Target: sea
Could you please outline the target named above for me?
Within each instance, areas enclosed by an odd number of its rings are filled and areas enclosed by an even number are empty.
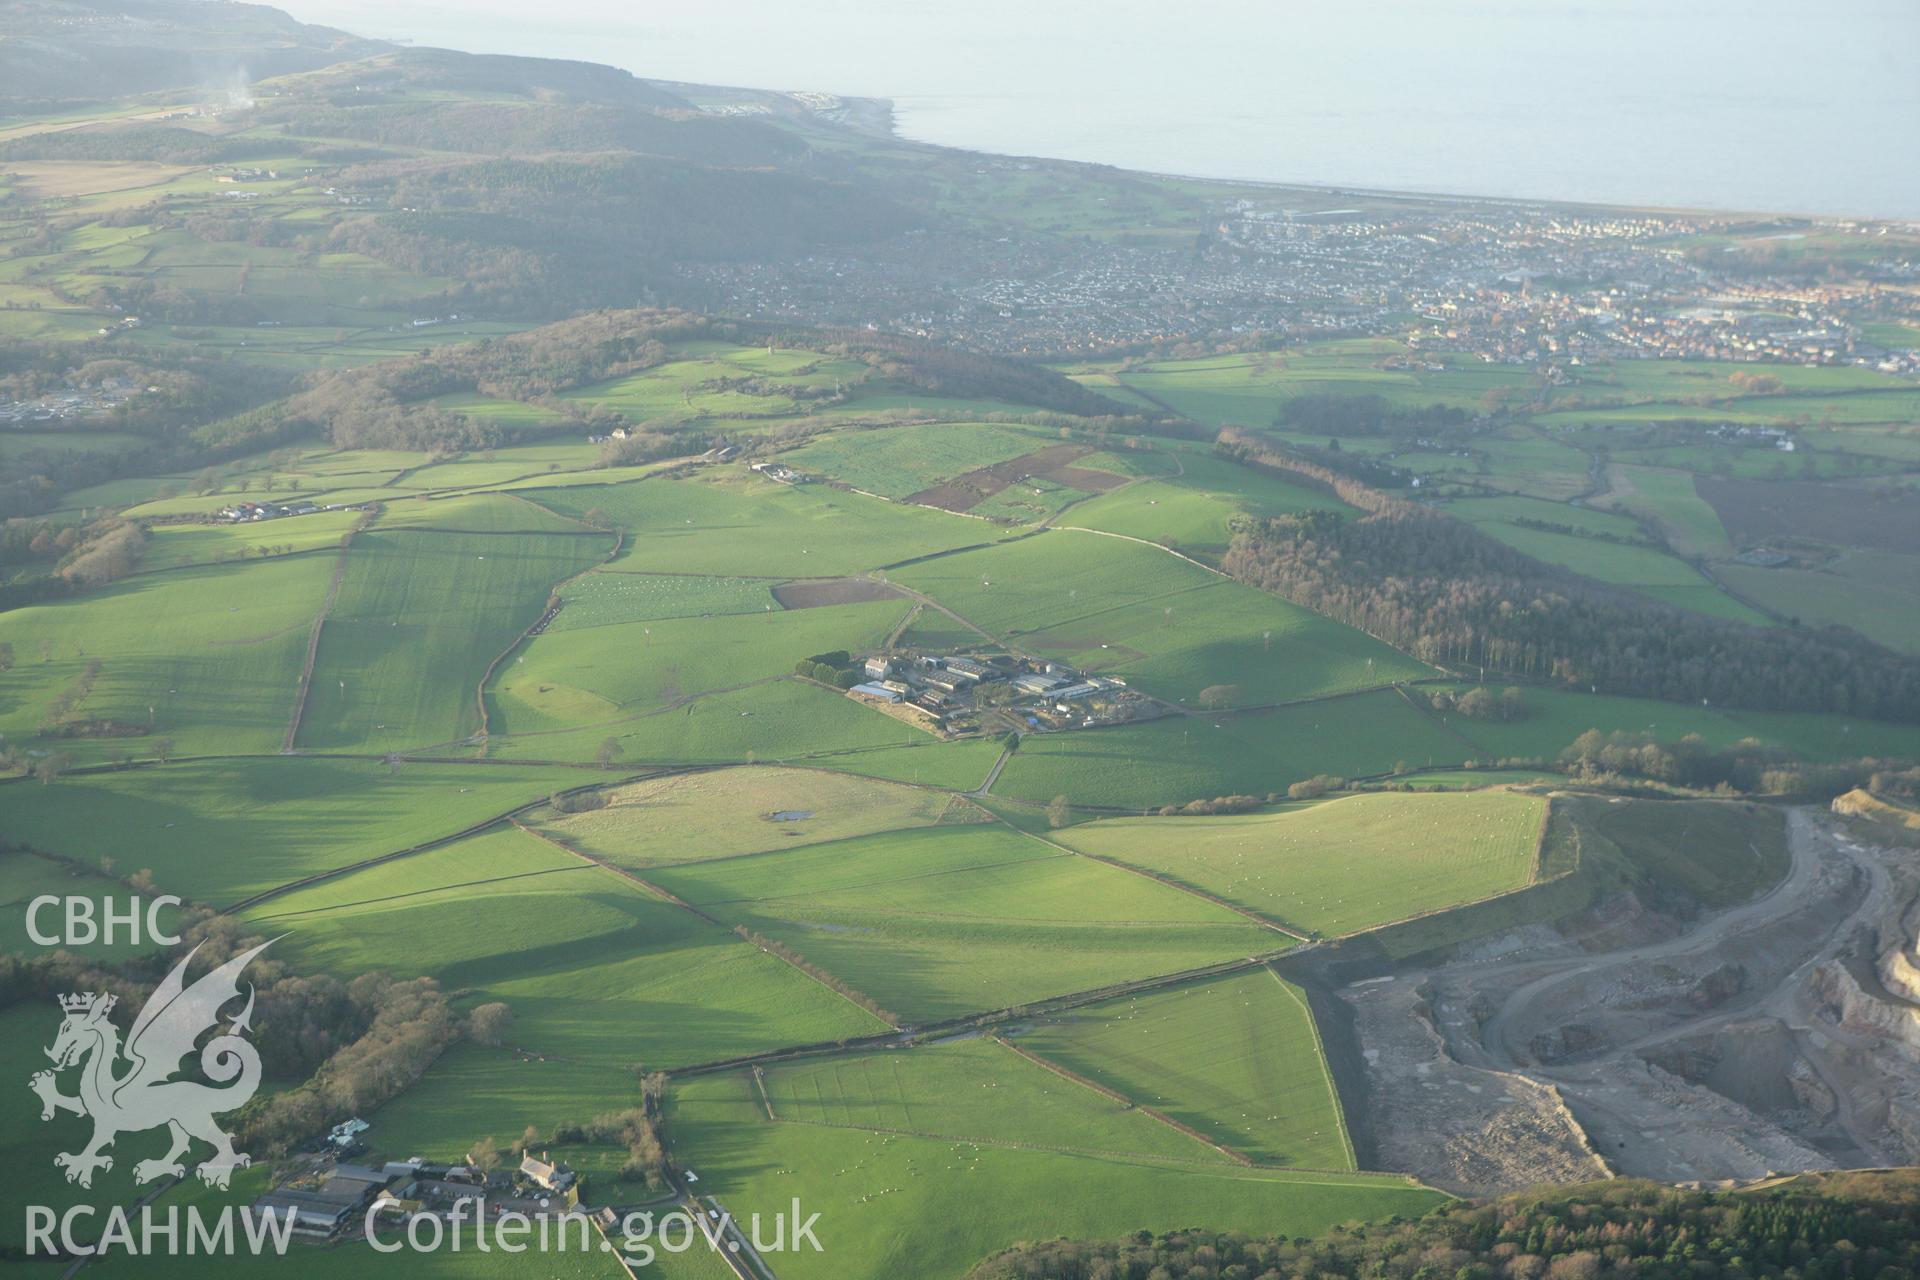
[[[890,98],[898,132],[912,139],[996,153],[1072,159],[1167,173],[1294,184],[1658,207],[1920,219],[1920,0],[1327,0],[678,0],[456,0],[291,0],[294,16],[374,36],[463,49],[609,62],[650,78]]]

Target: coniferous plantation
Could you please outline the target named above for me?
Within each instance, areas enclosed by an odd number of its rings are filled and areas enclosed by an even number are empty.
[[[1302,185],[1245,157],[1216,179],[929,144],[922,131],[987,111],[1058,15],[941,14],[953,37],[897,45],[920,15],[855,2],[825,48],[791,36],[791,6],[637,18],[558,0],[523,41],[463,13],[485,55],[361,35],[271,8],[202,0],[0,2],[0,1161],[0,1262],[32,1275],[622,1280],[1917,1280],[1920,1055],[1920,234],[1870,216],[1559,204],[1553,165],[1607,151],[1553,112],[1634,90],[1624,70],[1514,122],[1473,103],[1563,55],[1551,7],[1521,16],[1388,0],[1354,41],[1331,6],[1175,15],[1122,4],[1018,81],[1036,151],[1066,84],[1083,137],[1200,146],[1259,120],[1263,146],[1321,144],[1342,121],[1398,119],[1354,164],[1447,120],[1450,156],[1496,145],[1521,197]],[[1796,29],[1763,3],[1741,26],[1749,78],[1663,102],[1703,181],[1760,131],[1782,170],[1815,172],[1771,107],[1810,76],[1764,51]],[[1152,39],[1167,69],[1107,108],[1078,76]],[[1872,68],[1803,106],[1827,146],[1857,135]],[[1343,85],[1309,111],[1261,112],[1302,49]],[[1906,49],[1902,16],[1840,0],[1851,48]],[[1670,40],[1627,5],[1582,18],[1577,47],[1621,31]],[[1434,86],[1419,119],[1381,104],[1385,66]],[[895,103],[821,82],[853,47]],[[1208,86],[1172,74],[1188,29],[1210,31]],[[1845,185],[1808,179],[1790,208],[1824,209]],[[964,56],[967,92],[936,90]]]

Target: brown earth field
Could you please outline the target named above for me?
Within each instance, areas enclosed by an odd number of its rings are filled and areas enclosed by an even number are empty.
[[[1713,506],[1736,545],[1751,545],[1782,537],[1803,537],[1835,545],[1901,551],[1920,551],[1920,494],[1900,489],[1802,481],[1766,481],[1698,476],[1695,483],[1698,494]]]
[[[1067,444],[1052,446],[958,476],[909,496],[906,501],[962,513],[1031,475],[1075,489],[1096,493],[1105,492],[1125,483],[1125,476],[1067,465],[1095,450],[1088,445]]]

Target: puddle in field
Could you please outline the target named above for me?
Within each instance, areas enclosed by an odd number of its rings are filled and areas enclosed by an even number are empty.
[[[815,817],[815,811],[799,810],[782,810],[776,811],[769,815],[769,819],[776,822],[798,821]]]

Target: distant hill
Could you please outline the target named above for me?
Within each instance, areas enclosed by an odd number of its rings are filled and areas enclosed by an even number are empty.
[[[86,101],[164,90],[204,89],[206,98],[244,100],[246,86],[259,79],[318,68],[394,47],[330,28],[301,23],[274,7],[213,0],[16,0],[0,6],[0,24],[7,36],[0,44],[0,98],[16,103]]]

